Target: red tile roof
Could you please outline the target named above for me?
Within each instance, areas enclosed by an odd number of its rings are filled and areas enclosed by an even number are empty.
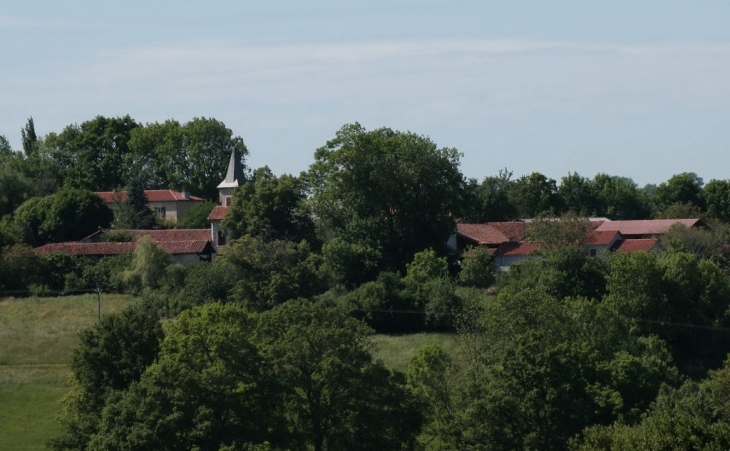
[[[625,236],[630,235],[657,235],[667,233],[670,227],[675,224],[684,224],[688,229],[696,225],[701,221],[698,219],[662,219],[660,220],[642,220],[620,221],[607,221],[602,224],[596,229],[597,231],[616,230]]]
[[[616,230],[604,230],[606,231],[593,230],[589,235],[586,241],[585,245],[606,246],[610,245],[616,236],[621,233]]]
[[[475,224],[457,224],[457,234],[462,237],[481,245],[498,245],[505,242],[515,241],[519,241],[524,237],[524,233],[528,225],[522,222],[491,222],[493,223]]]
[[[110,232],[130,232],[134,241],[138,240],[141,236],[150,236],[154,241],[159,242],[188,241],[201,240],[206,241],[211,239],[211,233],[209,228],[204,229],[176,229],[154,230],[115,230]]]
[[[144,190],[145,194],[149,202],[162,202],[169,201],[167,202],[182,201],[202,201],[203,199],[199,197],[190,195],[188,198],[184,197],[181,192],[170,190]],[[102,192],[95,192],[99,196],[107,203],[121,202],[127,199],[127,195],[125,191],[106,191]]]
[[[656,245],[659,239],[651,239],[629,239],[625,240],[618,245],[615,250],[619,252],[651,251]]]
[[[65,243],[55,243],[47,244],[36,249],[40,254],[48,254],[52,252],[60,252],[74,256],[96,256],[117,255],[127,252],[133,251],[136,247],[136,242],[107,242],[89,243],[67,242]],[[188,240],[182,241],[158,242],[170,255],[189,254],[211,253],[213,250],[209,240]]]
[[[216,206],[211,212],[208,217],[207,219],[211,221],[219,221],[223,220],[224,217],[228,211],[229,207],[225,206]]]
[[[541,248],[538,244],[534,243],[521,241],[522,242],[506,242],[501,244],[494,252],[494,256],[506,256],[529,255],[534,253]]]

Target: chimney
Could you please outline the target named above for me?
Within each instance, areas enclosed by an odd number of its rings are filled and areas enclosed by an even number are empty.
[[[190,198],[190,193],[188,189],[184,187],[181,193],[183,198],[188,199]]]

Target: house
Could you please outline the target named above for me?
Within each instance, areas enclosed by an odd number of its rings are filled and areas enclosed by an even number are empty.
[[[187,191],[180,192],[172,190],[145,190],[144,192],[147,198],[149,207],[156,212],[157,217],[174,223],[182,219],[189,210],[204,199],[192,195]],[[107,206],[115,212],[119,210],[119,205],[127,199],[127,193],[122,191],[104,191],[95,193],[103,199]]]
[[[541,247],[539,243],[524,241],[525,235],[530,228],[531,221],[518,221],[514,222],[496,222],[480,224],[457,224],[456,231],[449,240],[449,247],[458,255],[462,255],[466,248],[473,245],[484,246],[489,249],[499,270],[505,273],[513,265],[525,260],[535,259]],[[689,228],[703,225],[699,219],[672,219],[650,220],[614,221],[603,218],[588,218],[593,228],[582,246],[591,256],[597,256],[606,251],[631,252],[644,251],[658,252],[659,238],[668,232],[672,226],[679,224]]]
[[[127,252],[132,252],[136,247],[137,240],[143,236],[150,236],[154,242],[164,248],[175,263],[198,263],[202,261],[211,261],[216,251],[209,239],[209,229],[171,229],[167,230],[101,230],[78,242],[52,243],[37,248],[38,253],[47,254],[54,252],[60,252],[74,256],[83,256],[96,259],[106,256],[117,255]],[[103,240],[103,235],[118,232],[129,233],[132,240],[128,242],[107,242]]]

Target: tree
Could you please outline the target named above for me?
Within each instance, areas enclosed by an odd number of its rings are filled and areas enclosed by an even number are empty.
[[[705,202],[702,196],[703,179],[694,173],[691,172],[678,174],[673,176],[666,182],[661,183],[657,188],[654,200],[659,212],[676,203],[689,204],[693,204],[701,210],[705,209]]]
[[[105,315],[98,324],[81,332],[78,346],[73,352],[71,364],[73,386],[70,393],[64,399],[60,419],[65,432],[50,443],[55,450],[86,450],[92,436],[98,431],[101,413],[107,404],[115,395],[128,389],[134,382],[138,381],[145,370],[157,358],[162,338],[162,330],[156,310],[145,302],[126,309],[120,314]]]
[[[495,270],[493,258],[488,249],[484,247],[477,246],[469,249],[464,253],[464,257],[461,263],[461,269],[459,273],[459,281],[462,285],[481,288],[489,288],[495,281]]]
[[[726,223],[730,222],[730,181],[726,180],[715,180],[713,179],[703,187],[702,198],[705,200],[707,209],[707,216],[711,217]]]
[[[531,218],[541,214],[556,214],[562,209],[561,200],[557,193],[556,181],[548,178],[542,174],[535,172],[527,176],[523,176],[516,180],[512,186],[509,195],[510,202],[514,205],[520,218]]]
[[[32,196],[35,191],[33,181],[24,176],[21,172],[8,168],[0,167],[0,217],[10,214],[24,202],[27,198]]]
[[[177,189],[187,188],[193,193],[209,200],[216,200],[218,196],[217,186],[225,176],[231,152],[235,151],[239,158],[246,158],[248,151],[240,137],[234,137],[233,132],[217,119],[201,117],[193,119],[183,125],[173,119],[162,123],[153,123],[133,131],[129,145],[132,152],[126,160],[127,174],[140,177],[147,182],[150,189],[172,188]]]
[[[21,129],[21,137],[23,150],[26,157],[30,157],[31,155],[37,152],[39,144],[37,136],[35,130],[33,118],[29,116],[27,123],[25,127]]]
[[[241,307],[213,303],[182,312],[175,321],[167,324],[157,360],[146,368],[139,381],[109,401],[101,416],[98,433],[91,437],[89,449],[102,450],[153,449],[158,450],[177,450],[186,449],[219,450],[226,446],[242,446],[267,442],[284,449],[292,449],[284,418],[284,410],[278,378],[271,377],[273,368],[265,361],[252,337],[256,331],[256,321]]]
[[[115,227],[119,229],[152,229],[156,225],[155,216],[148,204],[148,200],[141,179],[135,178],[130,181],[127,191],[127,198],[122,202],[118,202],[118,211],[115,218]]]
[[[150,236],[146,235],[138,239],[133,255],[131,266],[129,270],[122,273],[122,278],[127,285],[135,291],[146,289],[154,289],[161,286],[165,273],[166,268],[170,262],[170,256],[163,248],[155,243]]]
[[[593,216],[597,210],[598,195],[596,189],[592,180],[581,176],[577,173],[569,173],[568,176],[563,177],[556,191],[562,200],[562,204],[567,208],[583,216]]]
[[[391,450],[412,449],[421,424],[421,418],[401,376],[392,374],[381,363],[373,361],[370,351],[369,330],[357,321],[321,304],[299,300],[286,303],[262,314],[258,331],[263,353],[272,362],[275,372],[285,388],[286,403],[292,426],[304,445],[316,451],[345,449],[362,450]]]
[[[186,212],[184,217],[177,222],[177,228],[186,229],[195,229],[210,228],[210,222],[207,218],[215,206],[214,202],[205,200],[207,201],[198,202],[191,209]]]
[[[469,203],[473,206],[473,210],[465,220],[477,223],[495,221],[509,221],[519,217],[515,207],[510,201],[510,191],[515,182],[512,179],[513,172],[506,169],[500,170],[496,176],[485,177],[481,184],[477,184],[477,180],[471,180],[468,187],[472,194],[473,200]]]
[[[113,218],[113,214],[100,197],[88,190],[69,188],[64,188],[49,196],[32,198],[23,203],[14,213],[14,224],[17,232],[28,244],[39,245],[49,242],[75,241],[86,237],[102,228],[108,228]]]
[[[309,244],[305,240],[298,243],[284,240],[265,242],[257,238],[246,235],[239,239],[231,241],[220,253],[216,260],[218,264],[224,265],[237,281],[234,287],[234,296],[237,300],[254,305],[274,305],[300,297],[312,297],[324,291],[320,269],[320,257],[311,251]]]
[[[16,244],[14,245],[0,248],[0,289],[9,290],[23,290],[34,284],[38,284],[42,282],[42,259],[31,247],[24,244]]]
[[[615,220],[647,219],[651,217],[652,212],[652,208],[647,194],[639,189],[635,182],[629,178],[614,176],[610,176],[606,174],[597,174],[593,180],[594,189],[597,194],[598,205],[595,214]]]
[[[460,216],[464,208],[465,180],[459,169],[459,154],[456,149],[438,148],[429,138],[406,132],[398,132],[385,128],[367,132],[360,124],[344,125],[335,138],[315,152],[315,162],[310,168],[308,176],[313,194],[312,202],[313,210],[326,242],[334,236],[372,248],[371,242],[380,243],[382,259],[378,268],[403,269],[416,253],[427,248],[444,250],[446,240],[455,227],[453,216]]]
[[[128,115],[120,118],[109,118],[98,116],[92,120],[84,122],[80,125],[68,125],[59,135],[49,134],[45,140],[46,154],[54,160],[64,185],[94,191],[103,191],[125,185],[125,173],[124,158],[130,151],[128,145],[132,130],[140,126]]]
[[[267,166],[256,170],[251,181],[237,188],[234,192],[232,204],[223,222],[223,228],[230,230],[234,239],[244,235],[258,236],[265,240],[285,239],[297,242],[303,239],[311,243],[315,242],[314,225],[305,203],[306,197],[304,181],[300,178],[285,174],[280,177],[275,177]]]
[[[538,243],[545,249],[552,250],[569,247],[578,248],[589,242],[591,238],[591,233],[594,229],[591,223],[586,219],[578,216],[574,213],[570,212],[559,217],[551,216],[545,216],[537,218],[530,225],[529,229],[527,230],[525,240]]]

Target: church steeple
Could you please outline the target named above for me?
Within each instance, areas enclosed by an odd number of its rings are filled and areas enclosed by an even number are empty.
[[[230,206],[230,199],[235,188],[245,183],[245,175],[243,165],[237,152],[234,149],[231,154],[225,179],[218,185],[220,205]]]

